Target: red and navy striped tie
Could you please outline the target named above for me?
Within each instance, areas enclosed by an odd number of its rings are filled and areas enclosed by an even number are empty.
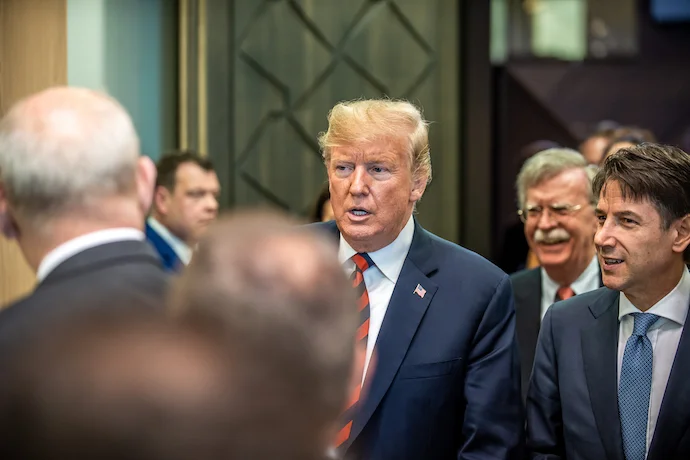
[[[358,328],[356,337],[357,347],[362,347],[366,350],[369,329],[370,315],[370,306],[368,293],[363,274],[370,267],[375,264],[366,253],[357,253],[351,258],[355,264],[355,270],[352,279],[353,288],[356,290],[357,306],[360,315]],[[354,418],[357,410],[361,392],[361,382],[355,389],[348,402],[347,408],[341,416],[340,420],[339,431],[336,438],[335,446],[338,447],[348,440],[350,435]]]

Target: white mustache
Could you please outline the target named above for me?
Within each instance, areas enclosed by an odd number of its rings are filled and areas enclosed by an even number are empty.
[[[559,228],[555,228],[546,232],[540,229],[536,229],[534,235],[534,239],[536,243],[540,243],[553,244],[567,241],[572,237],[565,229]]]

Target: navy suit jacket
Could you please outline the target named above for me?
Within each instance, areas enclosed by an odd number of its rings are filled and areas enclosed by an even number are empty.
[[[346,459],[388,460],[518,459],[522,453],[524,422],[520,391],[520,374],[515,333],[515,316],[510,281],[505,273],[480,256],[427,232],[416,221],[413,241],[392,295],[375,347],[375,367],[344,450]],[[334,221],[314,226],[330,233],[337,241],[339,233]],[[418,284],[427,290],[423,298],[414,293]]]
[[[604,287],[555,304],[547,312],[542,323],[527,400],[528,458],[538,459],[599,460],[624,460],[617,396],[618,308],[619,292]],[[690,386],[687,379],[690,374],[690,335],[686,322],[668,381],[647,460],[686,460],[690,458]]]
[[[163,238],[160,234],[153,229],[147,222],[145,226],[145,231],[146,237],[158,254],[162,263],[164,269],[169,272],[175,272],[179,270],[184,266],[174,250]]]
[[[542,273],[541,268],[537,268],[522,270],[510,276],[514,294],[516,317],[516,327],[521,366],[521,384],[524,398],[526,398],[531,373],[534,361],[535,352],[541,324],[542,280]],[[601,272],[599,272],[599,287],[603,286],[601,278]]]

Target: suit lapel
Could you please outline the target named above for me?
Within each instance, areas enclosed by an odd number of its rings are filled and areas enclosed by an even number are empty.
[[[415,232],[411,246],[389,303],[375,347],[376,363],[370,383],[364,383],[368,388],[363,404],[354,421],[351,435],[345,446],[346,450],[362,431],[384,397],[395,377],[430,303],[438,288],[427,276],[436,269],[431,252],[431,238],[415,221]],[[419,284],[426,291],[423,297],[414,292]]]
[[[617,291],[609,291],[589,307],[596,320],[592,327],[582,332],[582,347],[583,361],[586,380],[595,420],[608,460],[623,460],[622,439],[617,399],[617,358],[618,336],[618,301],[619,295]]]
[[[688,431],[688,420],[690,420],[690,385],[688,385],[688,377],[690,373],[690,334],[688,324],[686,320],[664,395],[648,455],[648,460],[662,460],[668,458],[674,458],[675,453],[682,436]]]
[[[528,379],[534,359],[535,352],[541,323],[541,298],[542,294],[541,285],[541,270],[537,268],[525,274],[521,283],[513,283],[516,312],[516,328],[519,344],[521,344],[521,361],[523,380],[522,384],[523,392],[525,396],[528,386]]]

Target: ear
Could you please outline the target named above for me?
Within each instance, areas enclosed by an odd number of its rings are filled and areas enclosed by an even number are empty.
[[[410,196],[410,202],[416,203],[421,199],[425,191],[427,184],[427,179],[428,179],[426,175],[420,175],[420,176],[413,178],[413,187]]]
[[[152,203],[155,183],[157,175],[156,166],[150,158],[146,156],[143,156],[138,159],[136,175],[138,201],[141,209],[146,216],[148,214]]]
[[[171,198],[171,192],[165,187],[161,185],[155,188],[154,197],[154,203],[153,205],[155,210],[162,215],[167,215],[169,211],[169,205]]]
[[[19,233],[17,225],[10,211],[5,189],[2,183],[0,183],[0,233],[9,239],[16,239]]]
[[[677,252],[682,254],[686,249],[690,243],[690,214],[686,215],[674,224],[676,227],[676,233],[673,242],[673,251]]]

